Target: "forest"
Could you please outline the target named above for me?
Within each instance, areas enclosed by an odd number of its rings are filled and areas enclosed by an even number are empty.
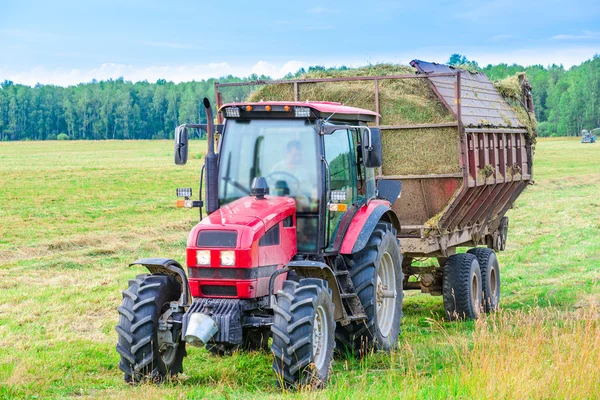
[[[180,123],[201,123],[207,120],[201,100],[206,96],[214,102],[214,82],[236,82],[269,79],[265,76],[252,75],[245,78],[231,76],[191,82],[175,83],[161,79],[152,84],[145,81],[133,83],[122,79],[89,82],[67,87],[39,84],[33,87],[23,85],[6,80],[0,84],[0,141],[18,140],[111,139],[163,139],[172,137],[174,129]],[[525,70],[531,84],[540,136],[578,136],[582,129],[592,129],[600,126],[600,55],[595,56],[579,65],[566,69],[561,65],[542,66],[538,65],[525,67],[515,64],[488,65],[483,67],[459,54],[453,54],[447,62],[451,65],[456,65],[483,72],[492,80],[498,80]],[[223,89],[224,101],[242,100],[256,87],[247,86]],[[286,79],[297,78],[307,72],[303,68],[293,74],[287,74]],[[326,70],[320,66],[313,66],[309,70]]]

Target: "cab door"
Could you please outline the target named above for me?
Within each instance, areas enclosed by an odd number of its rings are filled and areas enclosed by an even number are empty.
[[[338,130],[329,135],[324,135],[324,146],[325,158],[329,167],[329,196],[327,200],[326,209],[326,219],[327,223],[326,230],[327,249],[331,250],[338,227],[339,223],[345,212],[357,199],[357,169],[353,137],[351,130]]]

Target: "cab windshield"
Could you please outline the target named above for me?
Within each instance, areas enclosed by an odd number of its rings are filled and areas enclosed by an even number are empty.
[[[301,235],[317,238],[316,230],[318,225],[319,202],[318,171],[318,136],[315,131],[314,124],[306,120],[237,120],[229,119],[227,123],[220,152],[219,171],[219,200],[220,206],[250,194],[251,185],[255,177],[265,177],[271,195],[292,197],[296,200],[297,216],[298,244],[299,251],[311,252],[316,249],[317,244],[315,240],[303,241]]]

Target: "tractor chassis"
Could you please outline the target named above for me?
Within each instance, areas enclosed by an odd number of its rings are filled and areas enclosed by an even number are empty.
[[[243,340],[243,329],[250,328],[269,327],[273,322],[273,316],[271,311],[267,309],[269,301],[269,295],[255,299],[202,298],[196,298],[183,316],[183,323],[182,332],[186,332],[190,317],[194,313],[201,313],[210,316],[215,322],[218,329],[210,343],[237,345],[241,344]]]

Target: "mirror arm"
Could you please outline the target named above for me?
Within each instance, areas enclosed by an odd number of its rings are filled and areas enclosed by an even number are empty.
[[[367,126],[366,126],[362,128],[364,128],[367,130],[368,134],[368,143],[366,147],[365,147],[368,151],[372,151],[373,149],[372,144],[371,129]]]

